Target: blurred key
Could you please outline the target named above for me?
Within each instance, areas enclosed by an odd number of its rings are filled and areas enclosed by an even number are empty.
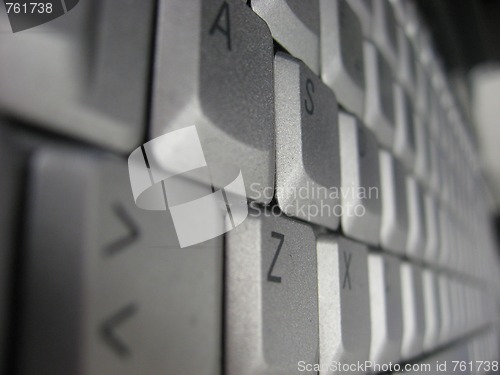
[[[348,3],[344,0],[320,0],[321,49],[321,73],[322,79],[335,93],[340,104],[348,110],[362,118],[364,110],[365,90],[365,81],[363,47],[363,36],[360,21]]]
[[[437,347],[439,343],[439,338],[441,322],[441,317],[439,295],[439,286],[436,273],[429,269],[422,270],[423,291],[425,314],[425,319],[426,325],[423,345],[424,351],[430,351]]]
[[[394,159],[390,153],[384,150],[379,150],[379,156],[381,183],[382,217],[381,225],[380,242],[382,248],[397,253],[403,254],[406,247],[408,231],[408,206],[406,187],[406,175],[403,167],[398,161]]]
[[[192,247],[180,248],[173,222],[169,212],[142,210],[135,205],[130,185],[126,161],[87,150],[73,151],[43,148],[33,156],[29,188],[30,198],[24,269],[23,313],[20,317],[19,374],[59,375],[76,374],[100,374],[117,375],[173,373],[183,372],[212,374],[220,372],[222,273],[222,239],[218,238]]]
[[[378,0],[372,1],[373,11],[373,19],[372,23],[373,33],[373,40],[388,61],[392,68],[395,69],[397,65],[398,53],[397,30],[397,22],[393,7],[390,4],[388,0]]]
[[[440,242],[439,236],[440,236],[439,222],[438,207],[435,198],[431,194],[425,193],[425,199],[424,197],[425,207],[425,215],[426,231],[427,237],[426,246],[424,254],[426,261],[432,264],[436,264],[439,258]]]
[[[276,158],[277,168],[276,195],[278,204],[284,213],[333,229],[338,227],[341,210],[340,199],[336,193],[340,186],[339,135],[337,105],[334,94],[304,63],[283,53],[277,53],[275,61],[276,125]]]
[[[369,358],[370,340],[370,294],[368,282],[367,255],[367,250],[364,246],[341,237],[329,236],[321,236],[317,242],[318,265],[319,320],[320,332],[320,363],[323,368],[328,368],[335,363],[357,364],[357,361],[363,362]],[[336,372],[326,370],[323,374],[332,374]],[[362,373],[355,370],[350,372],[354,374]]]
[[[423,192],[418,182],[411,175],[407,175],[406,180],[406,190],[408,202],[408,234],[406,248],[406,253],[410,258],[422,260],[425,258],[425,254],[427,238],[427,230],[425,220],[425,212]]]
[[[382,55],[380,54],[375,46],[369,42],[364,42],[365,69],[366,85],[365,108],[364,121],[369,128],[374,132],[380,145],[392,150],[394,136],[395,118],[393,83],[391,69]]]
[[[372,36],[372,27],[373,9],[373,5],[371,0],[347,0],[352,9],[356,14],[360,21],[364,37],[370,39]]]
[[[273,38],[285,48],[292,55],[302,60],[314,73],[319,74],[320,59],[319,44],[319,16],[319,0],[313,0],[305,2],[300,0],[279,0],[275,1],[261,0],[252,0],[251,5],[252,9],[261,17],[262,17],[269,27]]]
[[[414,164],[414,172],[416,176],[424,186],[428,187],[430,183],[429,181],[430,177],[431,164],[430,155],[430,148],[429,141],[430,143],[429,132],[426,123],[418,116],[414,116],[415,144],[416,151],[415,155]]]
[[[229,233],[226,242],[227,265],[226,272],[226,367],[227,374],[283,374],[298,373],[298,365],[299,361],[314,365],[318,360],[318,280],[317,265],[321,266],[316,257],[315,238],[311,227],[283,216],[278,217],[262,211],[253,210],[244,223]],[[311,370],[299,373],[316,373]]]
[[[368,257],[369,285],[370,293],[371,330],[370,361],[382,364],[394,363],[400,361],[400,355],[403,331],[400,270],[400,261],[395,257],[389,255],[378,253],[371,253]]]
[[[438,227],[440,232],[439,233],[440,243],[438,263],[445,268],[450,269],[452,265],[450,261],[453,256],[453,249],[451,245],[452,243],[451,237],[452,235],[450,226],[451,224],[449,214],[447,209],[443,205],[439,205],[438,210],[438,218],[439,222]]]
[[[423,295],[422,272],[420,268],[404,261],[401,265],[401,285],[403,309],[403,339],[401,353],[403,359],[409,359],[417,356],[422,352],[426,326]]]
[[[341,184],[342,192],[341,196],[342,208],[341,226],[344,233],[348,236],[375,245],[379,243],[380,235],[381,210],[379,157],[377,143],[374,135],[367,129],[353,116],[340,112],[339,117],[341,172]]]
[[[402,24],[406,32],[414,43],[416,39],[418,34],[419,29],[422,27],[422,23],[417,6],[416,4],[411,1],[405,1],[405,22]]]
[[[417,57],[415,55],[414,46],[405,32],[403,27],[398,26],[397,30],[398,36],[398,48],[399,52],[398,59],[398,64],[396,76],[411,98],[415,98],[415,89]]]
[[[409,172],[413,171],[416,148],[414,121],[414,114],[410,99],[403,89],[399,84],[395,84],[394,87],[395,123],[395,127],[393,149],[395,156],[399,158]]]
[[[167,0],[160,1],[158,13],[158,36],[156,40],[155,82],[153,92],[153,111],[150,137],[154,138],[174,130],[195,125],[198,133],[205,158],[210,170],[213,185],[219,188],[225,186],[235,168],[241,170],[248,197],[262,203],[268,203],[271,199],[275,176],[274,119],[273,41],[266,23],[241,1],[235,0],[202,1]],[[170,167],[167,153],[161,148],[153,148],[154,161],[166,170]]]
[[[82,1],[63,16],[30,30],[14,34],[10,32],[0,33],[0,54],[2,61],[0,68],[0,112],[17,117],[30,124],[120,151],[130,151],[142,142],[146,129],[146,117],[150,70],[152,65],[151,52],[155,2],[151,0],[122,2],[119,6],[112,0],[97,1]],[[0,15],[0,28],[8,22],[4,11]]]
[[[448,277],[444,275],[440,275],[438,280],[439,286],[439,296],[441,316],[441,324],[439,336],[439,342],[441,345],[446,343],[450,340],[452,333],[452,316],[453,312],[452,309],[450,292],[449,281]]]
[[[465,327],[464,322],[464,311],[462,303],[463,302],[462,297],[460,290],[460,286],[458,280],[452,277],[450,285],[450,292],[452,308],[453,313],[452,316],[452,339],[456,339],[461,336],[464,332]]]
[[[417,112],[422,118],[424,120],[428,120],[430,113],[431,100],[432,94],[430,87],[430,83],[426,73],[423,66],[417,61],[416,66],[416,79],[415,94],[416,92],[415,101],[415,108]]]
[[[438,147],[435,141],[430,140],[429,145],[430,164],[429,179],[429,186],[432,191],[438,196],[441,192],[442,185],[440,185],[441,181],[440,170],[440,155]]]

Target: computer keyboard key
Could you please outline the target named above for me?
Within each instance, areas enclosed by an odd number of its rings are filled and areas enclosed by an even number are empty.
[[[439,184],[441,183],[440,155],[439,147],[435,139],[430,138],[428,143],[429,147],[429,156],[430,168],[429,172],[428,183],[430,190],[434,192],[439,199],[441,194],[441,190],[442,186]]]
[[[382,248],[395,253],[403,254],[406,248],[408,231],[408,206],[406,186],[406,174],[402,165],[387,151],[383,150],[379,150],[379,155],[381,183],[382,218],[381,222],[380,243]]]
[[[373,11],[372,31],[373,35],[372,38],[374,42],[384,55],[393,69],[396,69],[398,57],[397,24],[396,18],[393,7],[390,4],[388,0],[378,0],[372,1]]]
[[[276,0],[272,1],[264,0],[252,0],[251,5],[252,9],[261,17],[262,17],[269,27],[273,38],[288,51],[292,55],[302,60],[314,73],[319,74],[320,70],[319,31],[319,0],[313,0],[305,2],[300,0]]]
[[[341,197],[342,207],[341,226],[344,234],[355,239],[361,240],[373,245],[378,245],[380,238],[380,232],[381,212],[379,156],[377,143],[374,135],[353,116],[341,111],[339,117],[341,172]]]
[[[212,184],[217,188],[221,188],[234,179],[233,171],[237,168],[241,170],[248,198],[267,204],[272,199],[275,174],[273,43],[269,29],[263,20],[241,1],[235,0],[201,1],[165,0],[159,2],[153,99],[152,125],[149,136],[153,138],[178,129],[195,125],[198,133],[205,158],[210,170]],[[163,149],[155,147],[153,159],[158,166],[166,169],[170,167],[168,158]]]
[[[322,79],[336,94],[338,102],[345,108],[362,118],[364,110],[365,90],[364,60],[363,53],[363,36],[360,21],[348,3],[344,0],[320,0],[321,50],[321,73]]]
[[[431,91],[429,79],[422,64],[417,61],[416,66],[416,84],[415,88],[416,92],[415,101],[415,108],[417,112],[422,118],[424,121],[429,119],[431,106],[432,91]]]
[[[299,362],[314,365],[318,360],[318,279],[315,237],[311,228],[307,225],[282,216],[277,216],[260,208],[250,211],[246,221],[229,233],[226,239],[226,286],[225,367],[227,375],[244,374],[274,374],[317,373],[313,371],[298,372]]]
[[[392,6],[398,25],[404,24],[406,20],[406,0],[389,0],[389,4]]]
[[[423,192],[419,184],[412,175],[407,175],[406,180],[406,190],[408,202],[408,234],[406,248],[406,252],[409,257],[414,259],[423,260],[425,256],[427,237],[425,218],[425,210]]]
[[[431,158],[430,153],[430,140],[429,131],[426,123],[418,116],[414,116],[415,144],[416,154],[415,152],[414,167],[414,173],[416,176],[425,187],[429,187],[430,183]]]
[[[441,323],[439,335],[439,342],[441,345],[446,343],[451,340],[452,332],[452,314],[453,314],[451,302],[450,287],[450,282],[447,276],[443,275],[439,275],[438,282],[439,295],[441,318]]]
[[[221,338],[223,247],[221,238],[180,249],[173,221],[168,212],[143,210],[135,205],[131,190],[126,161],[89,150],[73,150],[44,147],[34,154],[30,170],[28,218],[22,301],[23,309],[19,318],[20,336],[18,351],[21,374],[59,375],[76,374],[106,374],[111,375],[195,373],[220,374]]]
[[[440,235],[439,222],[438,205],[434,196],[428,193],[424,193],[425,195],[424,200],[425,204],[425,215],[426,233],[427,237],[426,246],[424,253],[424,257],[426,261],[432,264],[437,264],[439,259],[440,243]]]
[[[447,208],[440,203],[438,210],[438,218],[439,222],[438,226],[439,230],[440,246],[439,253],[438,264],[445,268],[450,269],[452,265],[451,263],[453,255],[454,249],[452,246],[452,239],[451,224],[449,214]]]
[[[426,325],[423,346],[424,350],[428,352],[431,351],[437,347],[439,343],[439,338],[441,322],[441,316],[439,296],[439,287],[437,275],[432,269],[425,269],[422,271],[423,291],[425,314],[425,321]]]
[[[402,262],[401,267],[401,284],[403,311],[403,338],[401,350],[402,359],[406,360],[417,356],[422,353],[426,326],[424,304],[422,276],[422,272],[420,268],[408,262]]]
[[[372,36],[372,28],[373,8],[372,1],[368,0],[346,0],[356,14],[361,24],[362,30],[364,37],[370,39]]]
[[[27,123],[118,151],[131,151],[142,142],[145,131],[150,69],[152,65],[151,53],[155,0],[122,2],[118,7],[113,0],[104,0],[96,2],[83,1],[63,16],[30,30],[12,35],[11,31],[0,33],[0,54],[2,61],[0,68],[0,112],[21,119]],[[8,23],[7,14],[2,11],[0,17],[0,29]]]
[[[365,41],[364,46],[366,88],[364,120],[365,124],[374,132],[377,137],[379,144],[389,149],[393,147],[395,120],[395,107],[393,87],[393,81],[391,68],[384,58],[372,43]]]
[[[369,359],[371,329],[370,320],[370,294],[368,281],[367,252],[366,247],[345,238],[325,235],[318,238],[317,244],[318,270],[319,317],[320,347],[320,364],[322,368],[327,369],[323,374],[345,373],[341,371],[332,371],[328,368],[337,362],[348,364],[355,364],[359,361],[363,363]],[[355,370],[350,372],[354,374],[362,373]]]
[[[334,229],[338,227],[341,211],[339,192],[340,184],[339,137],[337,104],[333,92],[301,61],[283,53],[277,53],[275,60],[276,147],[276,196],[279,206],[285,214]]]
[[[411,98],[415,98],[416,69],[417,59],[413,45],[402,26],[398,26],[397,30],[398,40],[398,48],[399,52],[398,59],[398,65],[396,73],[396,77],[400,83],[405,89]]]
[[[395,114],[395,127],[393,149],[395,155],[404,165],[409,172],[413,171],[416,148],[414,118],[413,108],[409,97],[400,84],[394,84]]]
[[[370,292],[371,331],[370,360],[380,364],[386,364],[390,362],[397,363],[400,359],[400,355],[403,331],[401,290],[400,271],[400,261],[396,257],[385,254],[372,252],[368,257],[369,288]]]

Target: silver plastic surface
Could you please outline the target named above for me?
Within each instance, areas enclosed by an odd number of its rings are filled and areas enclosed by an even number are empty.
[[[368,280],[367,250],[365,246],[341,237],[323,236],[317,240],[318,262],[319,323],[320,341],[320,365],[325,369],[324,374],[335,374],[329,367],[335,362],[350,364],[357,364],[357,361],[363,362],[369,358],[371,330],[370,313],[370,294]],[[354,374],[363,373],[355,370],[350,372]],[[336,373],[344,373],[340,371]]]
[[[282,216],[278,217],[261,209],[251,211],[245,222],[229,233],[226,242],[226,339],[225,368],[228,375],[245,374],[283,374],[316,373],[312,371],[299,371],[298,364],[302,360],[307,364],[315,364],[319,361],[318,334],[318,284],[317,263],[315,239],[312,229],[306,225]]]
[[[300,61],[282,53],[277,53],[275,60],[276,127],[276,161],[277,165],[276,196],[279,206],[287,215],[292,216],[333,229],[338,228],[341,211],[339,190],[340,186],[340,159],[338,117],[337,103],[334,95],[329,88],[322,83],[319,78]]]
[[[273,43],[271,34],[266,23],[241,1],[233,0],[201,1],[167,0],[159,2],[155,71],[155,82],[153,90],[153,110],[151,131],[149,136],[153,138],[183,127],[195,125],[198,132],[214,186],[219,189],[230,181],[233,168],[241,169],[248,198],[267,204],[272,199],[275,175]],[[166,170],[169,166],[162,158],[162,148],[153,149],[155,162]]]
[[[104,374],[113,375],[175,373],[182,372],[212,374],[220,374],[222,293],[222,242],[220,238],[192,247],[180,249],[169,213],[140,210],[135,206],[129,184],[126,161],[90,152],[49,149],[41,149],[35,156],[31,167],[29,217],[25,271],[25,284],[19,353],[21,374]]]

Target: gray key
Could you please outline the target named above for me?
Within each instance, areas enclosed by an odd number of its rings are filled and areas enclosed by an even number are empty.
[[[428,120],[430,114],[431,100],[432,94],[430,86],[430,83],[424,68],[421,63],[417,61],[416,68],[416,88],[415,105],[416,112],[422,117],[423,121]]]
[[[276,195],[279,206],[287,215],[294,216],[335,230],[338,226],[341,210],[338,192],[340,185],[339,139],[337,104],[333,93],[318,77],[301,62],[283,53],[277,53],[275,60],[276,129],[276,162],[277,166]]]
[[[365,67],[366,87],[364,123],[374,132],[377,137],[379,144],[389,149],[393,147],[395,119],[395,107],[393,87],[393,80],[390,66],[372,43],[365,41],[364,45]]]
[[[451,264],[454,251],[454,249],[452,246],[452,236],[451,221],[449,212],[447,208],[441,204],[438,208],[438,218],[439,222],[438,227],[440,231],[439,233],[440,243],[439,255],[438,264],[450,270],[452,264]]]
[[[381,212],[379,156],[377,143],[374,135],[367,129],[353,116],[340,111],[339,119],[341,162],[341,184],[342,191],[341,198],[343,210],[341,220],[341,224],[343,231],[347,236],[364,241],[374,245],[378,245],[380,238],[380,232]]]
[[[395,155],[404,165],[409,172],[413,171],[416,148],[414,121],[414,114],[410,99],[404,90],[403,87],[398,84],[394,84],[393,88],[394,92],[395,118],[395,125],[393,149]]]
[[[346,373],[342,371],[331,371],[331,366],[338,362],[348,364],[357,364],[357,360],[362,363],[369,359],[371,329],[370,318],[370,294],[368,282],[367,253],[366,247],[342,237],[328,236],[318,237],[317,247],[318,259],[319,324],[320,340],[320,361],[321,367],[328,370],[321,372],[325,374]],[[354,374],[362,373],[355,370],[350,372]]]
[[[434,349],[438,346],[441,323],[441,316],[439,296],[439,290],[438,277],[436,273],[428,268],[422,271],[424,305],[425,311],[425,319],[426,325],[423,345],[424,351],[430,351]]]
[[[252,9],[261,17],[265,20],[271,31],[273,38],[294,56],[304,61],[314,73],[319,74],[320,70],[319,36],[319,0],[313,0],[305,2],[301,0],[276,0],[272,1],[264,0],[253,0],[251,4]]]
[[[221,188],[234,178],[232,171],[236,168],[241,169],[248,197],[266,204],[272,199],[275,174],[274,145],[274,114],[273,43],[271,35],[265,22],[243,3],[237,0],[202,1],[164,0],[159,3],[159,13],[152,125],[150,137],[154,138],[174,130],[195,125],[200,139],[206,161],[210,169],[212,182],[215,187]],[[153,149],[156,163],[166,169],[170,167],[164,158],[164,149]]]
[[[412,175],[406,175],[406,193],[408,201],[408,234],[406,246],[406,254],[411,258],[422,260],[425,258],[425,254],[427,238],[427,230],[425,220],[425,210],[423,193],[419,184]]]
[[[407,262],[402,262],[401,267],[401,285],[403,309],[403,338],[401,350],[402,359],[406,360],[417,356],[422,353],[426,326],[423,293],[422,272],[420,268]]]
[[[398,23],[398,25],[400,24],[404,24],[404,23],[406,19],[406,0],[389,0],[389,5],[393,8],[394,12],[394,14]]]
[[[382,210],[380,241],[381,246],[385,249],[393,252],[403,254],[406,248],[408,231],[408,206],[406,187],[406,175],[403,166],[396,160],[392,156],[388,151],[380,150],[379,153],[381,184]]]
[[[228,375],[243,374],[284,374],[317,373],[311,369],[304,371],[299,370],[301,360],[303,366],[316,364],[318,360],[318,292],[317,265],[315,238],[312,230],[309,226],[282,216],[278,216],[259,208],[250,211],[249,216],[244,223],[228,234],[226,242],[226,355],[226,371]]]
[[[396,69],[398,56],[397,27],[397,22],[393,7],[390,4],[388,0],[377,0],[372,2],[373,6],[372,36],[373,40],[391,65],[393,69]]]
[[[398,52],[399,50],[398,60],[397,77],[399,81],[413,99],[415,96],[415,89],[417,56],[416,58],[413,44],[407,35],[402,26],[397,26],[398,44]]]
[[[154,20],[154,1],[129,1],[118,4],[113,0],[97,1],[82,1],[66,14],[43,25],[13,35],[10,31],[0,33],[0,54],[2,58],[0,69],[0,110],[46,128],[121,151],[129,151],[141,143],[146,127],[146,102],[149,91],[150,51]],[[0,28],[7,23],[6,13],[0,12]]]
[[[362,118],[364,110],[365,82],[363,47],[363,38],[360,21],[345,0],[320,0],[321,50],[321,70],[322,80],[334,91],[340,104],[350,111],[354,112],[357,116]]]
[[[184,372],[213,374],[220,373],[222,294],[222,243],[221,238],[183,249],[179,246],[173,222],[167,212],[140,210],[134,204],[125,161],[89,152],[84,153],[43,149],[35,155],[32,165],[25,273],[25,288],[19,350],[20,374],[58,375],[77,374],[170,374]]]
[[[373,8],[371,0],[347,0],[352,9],[357,15],[360,21],[364,37],[369,39],[372,35],[372,28]]]
[[[443,344],[447,343],[450,339],[452,334],[452,311],[450,291],[450,282],[447,276],[441,274],[438,281],[439,287],[439,296],[441,316],[441,323],[439,335],[439,343]]]
[[[425,215],[426,231],[427,237],[426,246],[424,254],[426,261],[432,264],[436,264],[439,258],[440,244],[440,233],[439,224],[440,224],[438,212],[438,206],[434,197],[430,193],[425,193]]]
[[[401,292],[400,269],[400,261],[395,257],[389,255],[378,253],[370,253],[368,259],[369,283],[371,306],[370,304],[371,318],[371,330],[370,360],[377,363],[382,364],[394,363],[400,361],[400,355],[403,331],[403,322]]]
[[[415,157],[414,162],[414,172],[416,176],[424,186],[429,187],[430,183],[431,160],[430,157],[430,141],[428,128],[426,123],[418,116],[414,116],[415,143],[416,149]]]

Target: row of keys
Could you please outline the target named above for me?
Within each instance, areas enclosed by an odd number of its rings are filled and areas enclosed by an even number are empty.
[[[483,273],[482,265],[470,268],[475,243],[468,238],[465,223],[453,220],[448,208],[439,204],[435,196],[422,187],[420,180],[407,173],[402,162],[383,149],[379,149],[375,136],[354,117],[342,111],[337,114],[335,96],[304,63],[280,52],[275,59],[277,177],[276,195],[278,204],[285,214],[336,230],[340,221],[343,232],[349,236],[396,253],[405,253],[410,257],[478,276]],[[409,135],[401,135],[397,131],[397,139],[410,139]],[[399,98],[404,101],[404,93],[400,92]],[[409,123],[408,118],[402,119],[401,123]],[[422,163],[424,171],[427,163]]]
[[[320,373],[331,374],[340,373],[333,369],[336,363],[354,363],[367,360],[379,363],[398,362],[414,358],[477,330],[496,319],[497,311],[493,301],[477,287],[385,254],[343,237],[332,235],[320,235],[316,238],[312,229],[306,224],[279,215],[274,211],[254,204],[246,221],[227,235],[226,247],[226,368],[229,374],[256,373],[290,374],[298,372],[313,373],[315,363],[322,367]]]
[[[195,371],[218,372],[221,345],[222,241],[218,239],[186,249],[179,249],[172,220],[166,213],[139,210],[131,199],[125,161],[102,153],[37,146],[29,159],[15,158],[24,165],[11,164],[1,172],[16,173],[13,183],[20,182],[20,172],[27,167],[29,178],[26,237],[24,256],[23,310],[18,320],[21,339],[17,348],[22,374],[42,373],[65,374],[74,372],[115,374],[173,372],[191,366]],[[498,316],[493,300],[474,286],[414,265],[342,237],[331,235],[317,236],[308,225],[252,204],[249,218],[226,238],[226,368],[231,375],[252,369],[261,373],[296,373],[300,362],[326,364],[367,359],[380,362],[409,359],[480,328]],[[66,353],[65,362],[55,360],[61,353]],[[180,337],[191,339],[179,346]],[[5,205],[4,215],[14,212]],[[8,248],[2,244],[2,254],[8,254]],[[46,345],[38,345],[42,337]],[[47,283],[55,278],[58,284]]]
[[[282,90],[283,85],[272,80],[281,68],[276,61],[273,74],[273,41],[267,25],[241,1],[197,3],[203,17],[199,17],[189,6],[168,1],[160,4],[159,36],[157,46],[152,127],[150,137],[196,123],[208,164],[212,166],[214,186],[222,186],[227,180],[226,172],[235,164],[241,168],[249,197],[262,203],[268,203],[274,195],[264,193],[272,191],[274,183],[275,128],[274,103],[276,90]],[[282,15],[299,20],[312,34],[317,34],[318,8],[325,9],[322,25],[326,29],[320,54],[333,70],[340,68],[344,73],[330,76],[331,69],[321,69],[323,80],[334,89],[340,104],[348,108],[347,101],[360,105],[359,96],[366,91],[366,104],[354,110],[376,134],[382,146],[393,144],[391,150],[410,172],[414,164],[415,175],[424,186],[430,181],[433,193],[439,196],[451,210],[459,210],[461,218],[471,211],[482,213],[482,207],[471,207],[479,195],[470,182],[477,174],[444,164],[437,141],[429,141],[429,130],[424,121],[413,115],[409,97],[402,85],[393,83],[389,66],[394,43],[391,9],[384,0],[372,7],[365,2],[325,1],[306,6],[293,2],[276,1],[273,6],[258,2],[253,2],[254,10],[264,18],[273,31],[273,19]],[[68,134],[99,142],[116,142],[111,147],[126,149],[138,143],[142,137],[119,134],[119,126],[97,125],[103,122],[93,121],[91,126],[74,119],[69,105],[61,105],[73,118],[63,124],[75,124],[75,128],[60,129],[59,120],[45,119],[45,115],[61,111],[48,111],[43,117],[26,109],[11,106],[13,102],[24,104],[14,94],[24,95],[26,89],[37,95],[37,91],[16,82],[16,87],[4,91],[0,101],[5,112],[35,117]],[[309,97],[301,101],[301,112],[314,116],[313,111],[322,111],[320,116],[328,116],[320,106],[330,102],[334,108],[334,100],[312,73],[309,80],[300,85],[301,94]],[[374,32],[373,41],[359,36],[357,17],[362,13],[361,18],[376,17],[388,22],[373,21],[375,28],[387,23],[387,30]],[[17,39],[15,49],[8,43],[2,43],[6,57],[29,53],[31,40],[29,31],[21,44]],[[80,7],[70,12],[63,23],[46,26],[64,30],[71,23],[76,29],[80,22],[69,23],[70,18],[85,19]],[[338,186],[338,171],[325,169],[313,174],[327,176],[323,179],[332,186]],[[127,73],[129,85],[141,78],[145,68],[142,64],[135,73]],[[315,170],[316,157],[305,156],[304,167],[308,171]],[[317,65],[282,41],[283,45],[304,59],[318,73]],[[338,220],[334,218],[317,223],[335,229]],[[366,89],[356,91],[348,81],[367,83]],[[143,109],[127,115],[126,119],[144,118]],[[137,43],[142,46],[147,44],[148,33],[144,32]],[[165,164],[161,150],[155,150],[159,165]],[[8,77],[23,67],[17,65],[6,70]],[[133,133],[139,135],[144,132],[134,122]],[[334,138],[324,139],[332,149],[336,143]],[[140,96],[141,90],[123,89],[120,93],[133,92]],[[484,226],[484,220],[473,220],[478,227]],[[48,44],[55,34],[47,32]],[[285,93],[276,92],[276,96],[286,99]],[[233,66],[238,66],[231,75],[226,74]],[[140,98],[134,98],[134,103],[144,103]],[[43,95],[48,101],[55,95]],[[421,80],[428,82],[425,71]],[[107,94],[104,86],[102,93],[94,97]],[[21,72],[15,76],[29,77]],[[330,31],[339,27],[340,33]],[[282,108],[283,104],[277,103],[276,108]],[[133,106],[127,106],[128,110],[135,110]],[[275,124],[279,131],[283,125]],[[112,131],[116,136],[106,136]],[[363,59],[370,61],[361,65]],[[332,161],[334,155],[327,155]]]
[[[440,137],[435,146],[427,142],[427,137],[412,132],[413,112],[404,89],[412,85],[394,81],[389,56],[394,54],[394,29],[399,30],[404,24],[394,26],[394,12],[385,0],[374,5],[361,1],[313,1],[305,7],[298,2],[282,0],[270,3],[257,1],[252,4],[254,11],[264,18],[266,24],[240,1],[214,2],[209,5],[198,3],[202,17],[194,17],[190,7],[183,3],[177,6],[171,1],[160,4],[159,41],[157,46],[151,138],[194,123],[198,126],[207,159],[221,171],[227,169],[228,154],[243,170],[244,180],[254,182],[262,187],[250,197],[266,204],[262,191],[273,186],[274,177],[273,50],[269,26],[274,38],[311,67],[314,73],[321,71],[323,80],[333,89],[340,104],[357,114],[375,132],[382,146],[390,147],[410,171],[415,158],[415,172],[423,183],[430,179],[435,190],[439,190],[441,179],[452,193],[454,179],[466,180],[471,176],[462,174],[459,161],[449,177],[438,177],[449,169],[442,168],[434,148],[444,146],[463,145],[467,152],[453,152],[455,161],[471,153],[456,104],[452,106],[444,117],[420,104],[424,99],[434,104],[425,88],[419,96],[417,111],[425,124],[437,122],[426,119],[427,113],[432,113],[432,118],[447,118],[453,125],[438,124],[430,129],[450,128],[457,142],[441,142],[451,137]],[[120,83],[127,86],[119,90],[121,96],[113,95],[113,104],[105,106],[112,114],[103,113],[86,104],[86,111],[78,106],[77,99],[85,95],[76,80],[86,72],[67,71],[71,78],[64,77],[65,84],[50,85],[50,91],[62,87],[63,92],[44,92],[44,102],[39,106],[31,105],[26,97],[40,93],[28,83],[34,81],[27,72],[59,81],[46,72],[42,74],[28,66],[15,64],[19,56],[29,56],[34,42],[30,31],[12,45],[4,34],[4,56],[11,56],[13,63],[6,62],[4,72],[0,77],[5,88],[0,103],[3,112],[17,115],[63,133],[99,143],[120,150],[130,150],[141,142],[144,133],[145,91],[137,82],[147,82],[147,60],[150,31],[145,29],[126,45],[134,42],[133,54],[126,59],[131,66],[120,64],[128,78]],[[63,18],[43,27],[65,32],[79,40],[84,39],[85,9],[79,6]],[[68,66],[72,66],[72,52],[52,41],[57,33],[44,33],[48,60],[56,56]],[[104,69],[94,71],[107,79],[94,79],[102,85],[92,90],[92,98],[104,104],[117,81]],[[116,56],[107,52],[117,50],[114,32],[120,29],[114,26],[105,32],[115,49],[100,48],[104,53],[92,53],[100,59],[94,66],[107,66]],[[448,86],[442,72],[437,68],[419,75],[423,85],[435,81],[436,90]],[[372,38],[363,37],[359,31],[359,19],[374,18]],[[294,34],[278,31],[281,17],[289,19],[291,24],[304,25]],[[143,18],[139,24],[147,24],[152,12],[141,6],[141,14],[129,8],[119,9]],[[323,18],[324,38],[318,38],[319,7],[324,7]],[[444,195],[451,207],[463,207],[461,196],[450,200]],[[320,69],[309,57],[319,61],[319,55],[331,68]],[[300,50],[314,44],[313,52],[303,54],[289,46],[289,42]],[[300,37],[307,33],[317,36],[314,42],[307,43]],[[224,173],[214,175],[215,186],[225,178]],[[9,79],[13,75],[26,78],[27,82]],[[55,64],[46,63],[54,67],[57,77],[63,77]],[[237,65],[233,75],[225,74]],[[62,97],[72,104],[61,104]],[[60,109],[45,110],[55,105]],[[449,103],[457,102],[452,95]],[[134,63],[140,56],[141,64]],[[156,157],[162,161],[159,150]],[[433,176],[425,175],[431,169]],[[318,49],[319,39],[323,48]],[[282,41],[280,35],[289,39]]]
[[[376,134],[380,144],[392,150],[410,172],[414,169],[416,176],[452,209],[459,208],[465,211],[463,201],[471,201],[464,198],[465,179],[459,168],[451,168],[446,162],[448,148],[441,143],[454,135],[446,134],[436,139],[430,135],[448,128],[446,116],[439,116],[440,107],[434,99],[434,86],[443,86],[446,80],[443,73],[436,75],[426,70],[429,58],[419,59],[423,53],[414,54],[414,49],[422,45],[424,51],[429,49],[426,43],[414,41],[414,31],[408,32],[405,27],[406,23],[405,12],[415,13],[413,7],[399,4],[394,11],[387,1],[381,1],[374,5],[363,1],[319,3],[324,8],[325,20],[322,24],[323,30],[321,41],[321,55],[325,66],[322,70],[322,78],[335,92],[340,104],[357,114]],[[273,3],[273,13],[259,2],[252,8],[271,25],[280,24],[280,17],[275,8],[283,7],[294,11],[295,21],[316,19],[317,4],[305,10],[297,8],[292,2],[281,1]],[[391,71],[390,55],[400,55],[399,60],[408,63],[398,70],[406,73],[394,76]],[[300,45],[299,39],[284,41],[273,32],[273,37],[295,54],[294,45]],[[361,21],[361,30],[375,30],[366,34],[364,39],[360,36],[356,15]],[[364,59],[363,69],[356,74],[355,64],[360,65]],[[309,57],[297,52],[296,56],[307,62]],[[418,87],[418,95],[407,88]],[[355,81],[365,83],[358,85],[362,90],[356,90]],[[358,100],[365,92],[365,101]],[[416,105],[413,109],[411,105],[412,98]],[[398,51],[396,44],[404,45]],[[414,77],[405,81],[403,77]],[[340,69],[337,75],[334,69]],[[396,39],[404,42],[395,43]],[[401,15],[395,17],[394,12]],[[314,63],[313,71],[317,70]],[[447,144],[454,145],[450,140]],[[453,98],[447,101],[453,103]]]
[[[20,172],[28,166],[30,200],[26,210],[29,220],[25,229],[23,311],[19,318],[19,352],[21,374],[43,373],[64,374],[75,372],[112,374],[174,372],[190,366],[196,371],[219,372],[222,286],[222,241],[218,239],[186,249],[179,249],[172,220],[166,213],[139,210],[132,200],[124,161],[102,153],[37,146],[31,158],[16,158],[21,164],[10,164],[1,171],[18,174],[11,182],[20,182]],[[419,267],[339,236],[322,235],[317,239],[311,227],[253,204],[249,218],[226,238],[226,368],[231,375],[251,369],[261,373],[296,373],[300,362],[326,364],[367,359],[380,362],[409,359],[480,328],[497,317],[496,307],[490,298],[475,287]],[[179,337],[193,338],[184,345],[179,345]],[[61,353],[67,353],[65,362],[55,360]],[[13,211],[4,205],[4,216]],[[46,284],[56,276],[57,284]],[[4,243],[1,254],[9,253]],[[42,337],[46,345],[38,345]]]

